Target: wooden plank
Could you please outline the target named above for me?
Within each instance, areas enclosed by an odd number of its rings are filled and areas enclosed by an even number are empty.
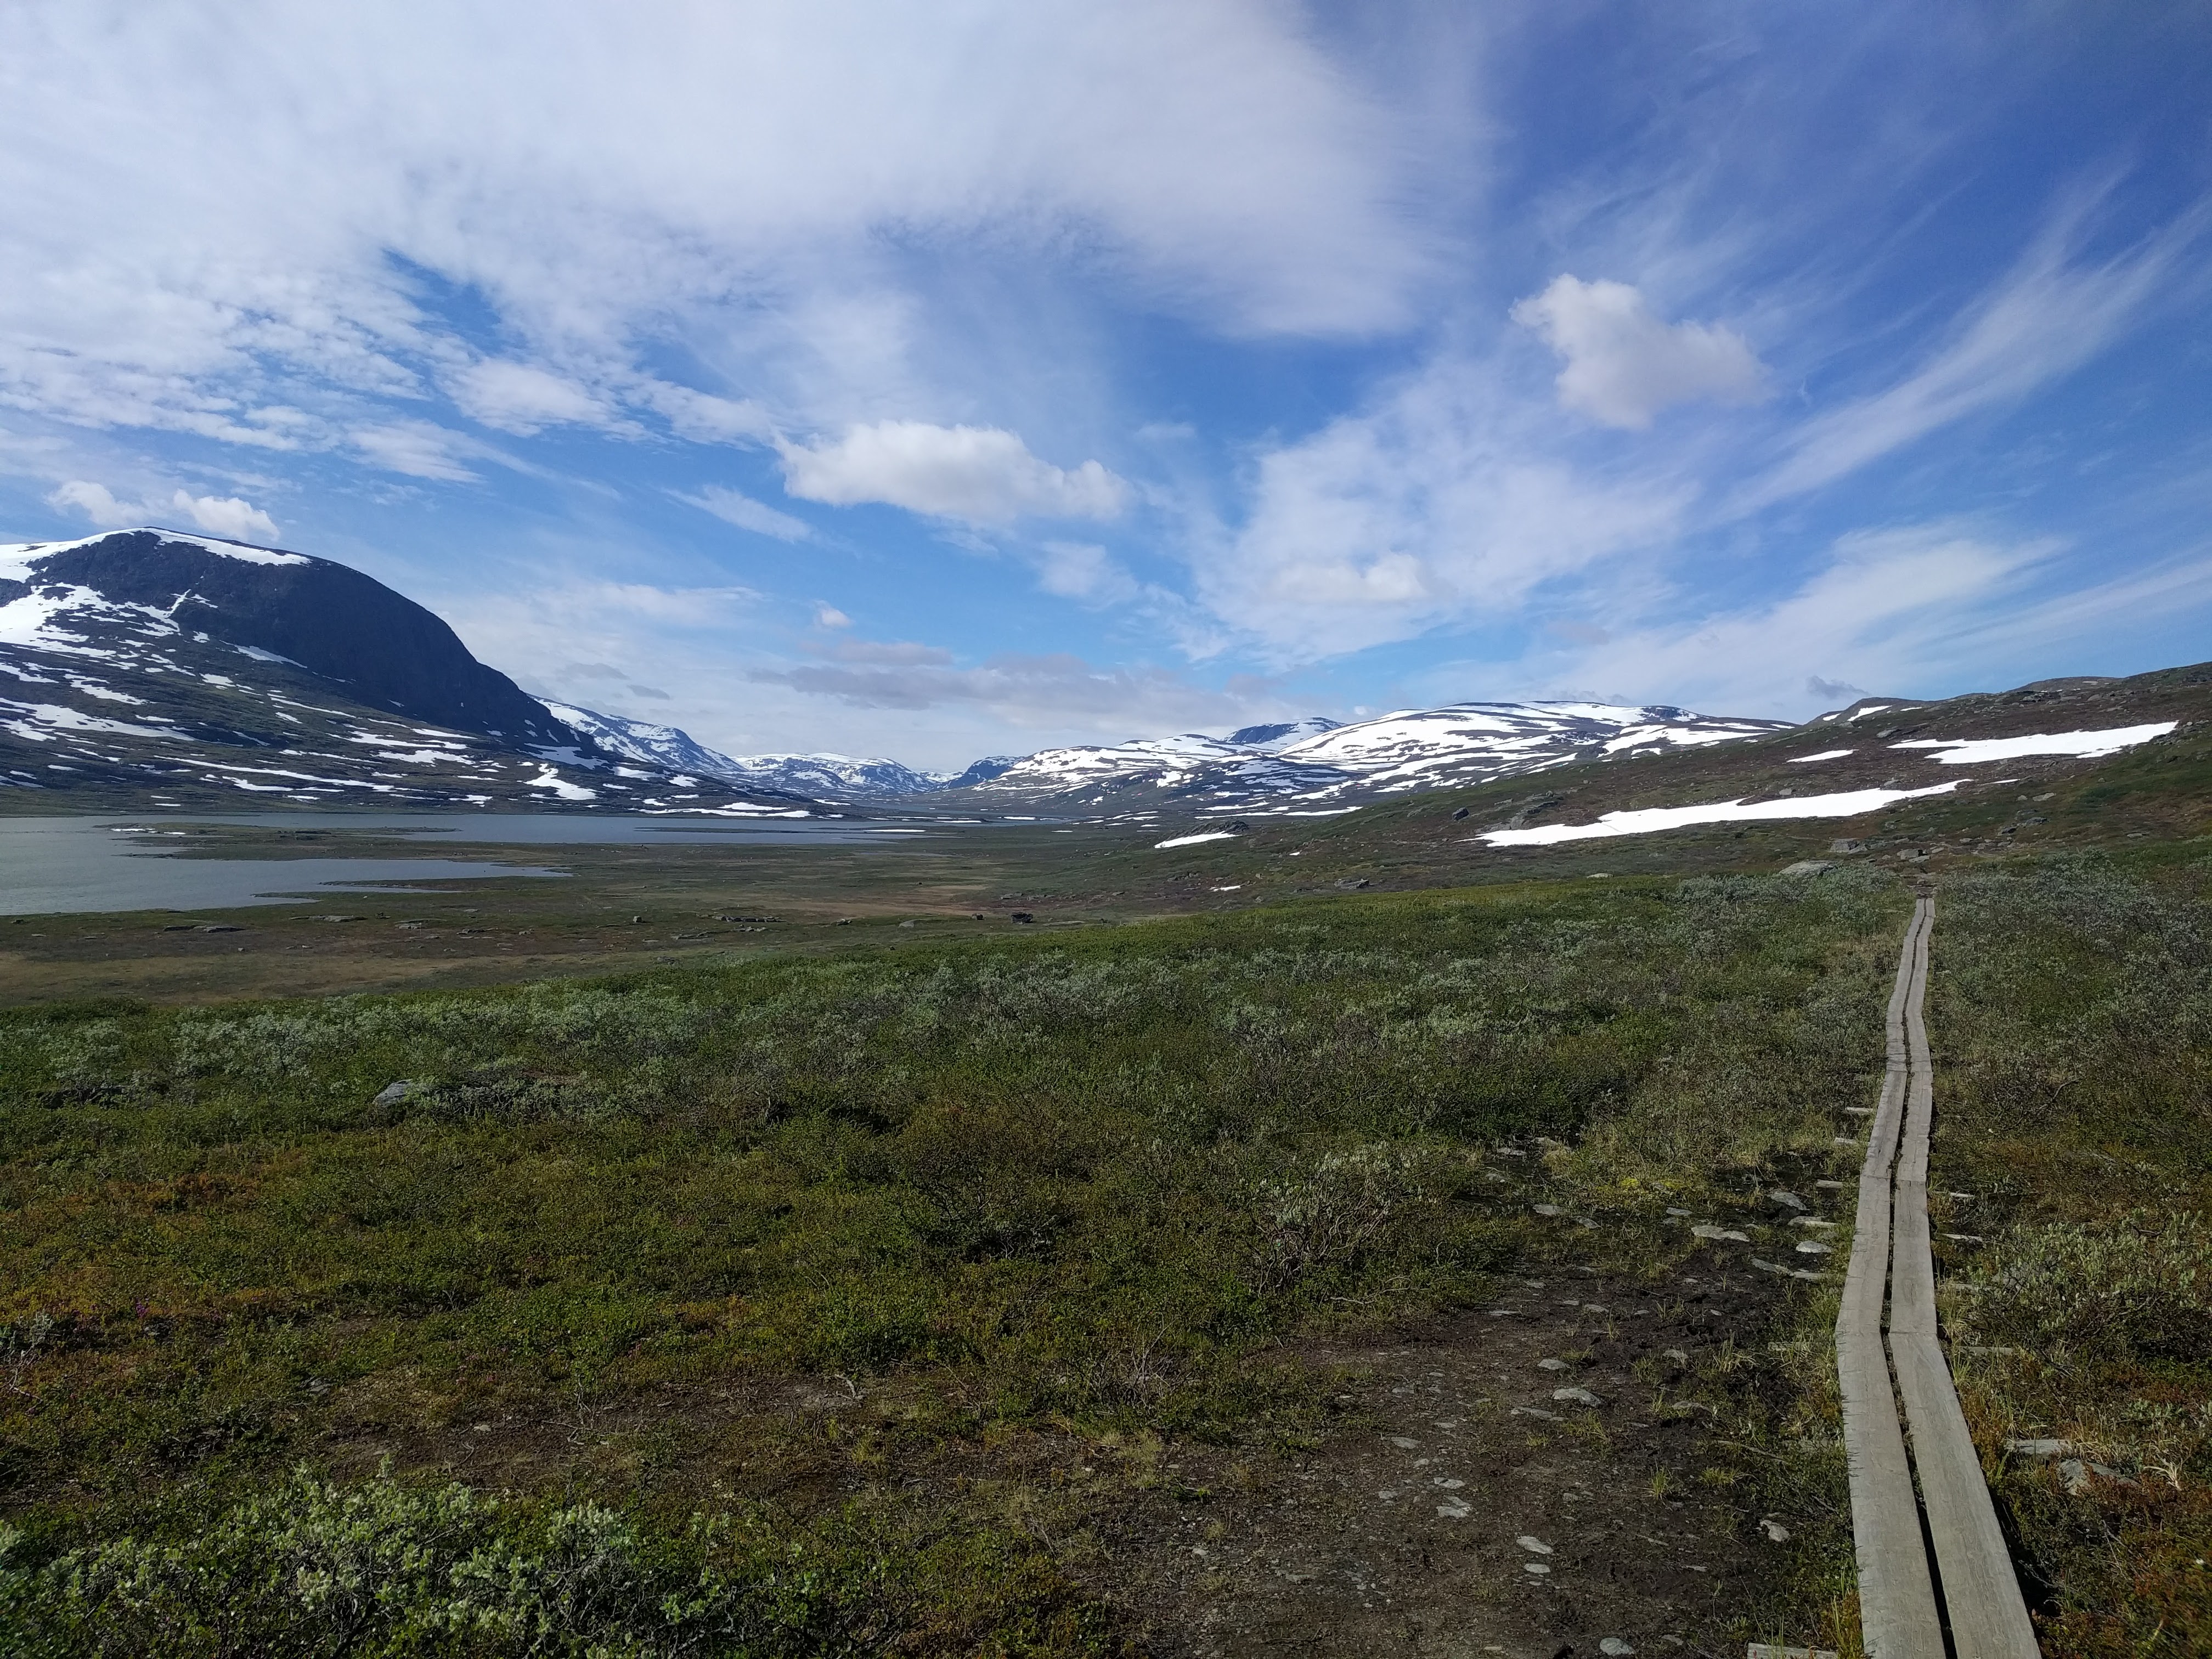
[[[1852,1250],[1836,1328],[1836,1343],[1864,1644],[1870,1659],[1936,1659],[1944,1651],[1933,1583],[1923,1544],[1911,1474],[1881,1334],[1892,1236],[1891,1170],[1909,1085],[1909,1054],[1905,1015],[1930,913],[1924,900],[1917,906],[1904,945],[1887,1018],[1887,1056],[1883,1085],[1863,1167]]]
[[[1926,1204],[1926,1181],[1933,1109],[1932,1071],[1923,1016],[1933,901],[1919,902],[1929,925],[1918,928],[1911,953],[1915,963],[1904,1011],[1909,1070],[1906,1120],[1895,1166],[1889,1347],[1905,1407],[1934,1560],[1956,1659],[2035,1659],[2039,1649],[1938,1335],[1931,1246]]]

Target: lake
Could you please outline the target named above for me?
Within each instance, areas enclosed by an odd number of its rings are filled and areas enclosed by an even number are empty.
[[[160,909],[222,909],[258,904],[307,902],[349,892],[404,890],[409,882],[559,878],[565,872],[540,866],[414,854],[415,847],[441,852],[462,843],[532,846],[683,843],[894,845],[927,833],[922,827],[821,820],[774,821],[544,814],[270,814],[0,818],[0,915]],[[343,831],[392,837],[410,849],[392,856],[269,859],[175,856],[194,842],[188,828],[199,824]]]

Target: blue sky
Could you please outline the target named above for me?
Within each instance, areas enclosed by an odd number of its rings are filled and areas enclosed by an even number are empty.
[[[951,768],[982,752],[1478,698],[1592,696],[1800,717],[1869,690],[1923,696],[2202,659],[2212,584],[2212,15],[2197,4],[1462,4],[1054,3],[106,5],[73,0],[0,11],[0,529],[27,540],[149,521],[271,542],[352,562],[430,605],[532,690],[687,729],[731,752],[838,750]]]

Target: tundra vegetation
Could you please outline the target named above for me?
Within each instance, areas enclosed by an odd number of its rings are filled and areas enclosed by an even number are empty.
[[[0,1033],[0,1645],[32,1654],[1104,1654],[1128,1646],[1124,1620],[1082,1570],[1086,1507],[1112,1482],[1161,1482],[1176,1443],[1300,1446],[1330,1432],[1336,1395],[1312,1344],[1419,1325],[1567,1246],[1538,1203],[1571,1210],[1577,1257],[1659,1285],[1694,1245],[1677,1212],[1750,1217],[1763,1187],[1852,1174],[1844,1108],[1871,1103],[1906,887],[1851,867],[1816,877],[1573,882],[1346,898],[1023,939],[735,961],[494,989],[170,1008],[90,1001],[13,1011]],[[2205,1401],[2212,1377],[2202,869],[2168,863],[2126,872],[2093,857],[1946,880],[1935,975],[1941,1186],[1947,1282],[1970,1416],[2040,1588],[2054,1650],[2097,1654],[2207,1648]],[[1658,1392],[1734,1445],[1745,1532],[1778,1501],[1828,1519],[1793,1540],[1741,1633],[1818,1629],[1850,1644],[1849,1528],[1826,1338],[1834,1287],[1790,1283],[1765,1340]],[[991,1476],[994,1450],[1046,1430],[1081,1441],[1095,1483],[1041,1490]],[[2083,1449],[2040,1459],[2003,1448],[2039,1436]]]

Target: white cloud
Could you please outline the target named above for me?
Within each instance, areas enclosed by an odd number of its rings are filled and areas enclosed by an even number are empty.
[[[1595,477],[1571,465],[1545,411],[1528,408],[1490,363],[1446,354],[1378,395],[1370,408],[1337,419],[1309,437],[1262,452],[1254,469],[1250,510],[1240,529],[1203,542],[1197,558],[1200,597],[1216,617],[1282,660],[1308,659],[1407,637],[1437,625],[1503,617],[1520,609],[1536,588],[1662,539],[1676,530],[1691,492],[1684,480],[1662,474]]]
[[[1974,637],[1993,613],[2014,605],[2028,578],[2059,550],[2052,541],[2004,542],[1960,524],[1936,523],[1851,533],[1836,540],[1826,561],[1792,590],[1773,599],[1674,625],[1652,624],[1620,629],[1605,644],[1576,654],[1552,674],[1553,690],[1571,686],[1642,700],[1654,697],[1724,713],[1808,714],[1859,686],[1907,695],[1934,680],[1950,684],[1972,668]]]
[[[840,629],[852,626],[852,618],[843,611],[824,603],[817,607],[813,618],[815,626],[826,629]]]
[[[552,423],[604,422],[609,412],[600,400],[580,386],[544,369],[517,362],[486,359],[449,374],[446,383],[456,405],[472,418],[502,430],[526,436]]]
[[[280,532],[270,514],[238,497],[192,496],[179,488],[172,497],[172,507],[188,514],[197,526],[211,534],[236,540],[276,541]]]
[[[807,5],[655,8],[645,20],[567,0],[517,16],[410,0],[349,11],[243,0],[215,31],[197,15],[60,0],[0,9],[0,397],[64,422],[165,428],[264,447],[343,447],[349,429],[390,423],[367,403],[449,386],[461,405],[506,430],[654,414],[684,436],[728,441],[965,406],[1003,381],[1006,367],[961,342],[1021,326],[1006,310],[986,320],[918,280],[901,246],[982,247],[1031,260],[1040,285],[1115,295],[1230,334],[1354,334],[1403,325],[1439,263],[1406,188],[1413,155],[1393,112],[1292,13],[1264,0],[1088,5],[1079,0],[980,0],[955,20],[848,0]],[[428,301],[451,293],[511,347],[484,365]],[[314,432],[260,417],[280,404],[313,416]]]
[[[795,543],[811,539],[814,533],[811,525],[724,485],[708,485],[695,495],[672,492],[677,498],[735,526],[783,541]]]
[[[106,486],[82,479],[64,483],[46,497],[51,506],[82,512],[94,525],[107,529],[148,525],[180,514],[199,530],[233,540],[272,543],[280,536],[277,526],[269,514],[240,497],[195,496],[181,487],[176,489],[165,507],[118,500]]]
[[[1023,516],[1109,519],[1120,513],[1128,495],[1127,484],[1094,459],[1066,471],[1033,456],[1018,434],[994,428],[935,425],[916,421],[888,421],[852,427],[842,439],[809,445],[778,443],[788,493],[837,506],[879,501],[920,513],[978,523],[1005,523]]]
[[[1757,401],[1765,395],[1764,367],[1741,337],[1724,326],[1687,321],[1669,325],[1656,315],[1638,288],[1611,280],[1584,281],[1562,273],[1540,294],[1523,300],[1512,307],[1512,319],[1541,334],[1567,363],[1556,381],[1560,404],[1610,426],[1646,428],[1658,412],[1673,404],[1701,398],[1738,404]]]
[[[47,495],[48,503],[59,509],[72,509],[82,512],[97,526],[106,529],[141,525],[151,514],[143,504],[120,502],[106,486],[88,481],[74,480],[64,483]]]
[[[1135,580],[1103,546],[1054,541],[1044,543],[1036,556],[1039,587],[1055,596],[1098,603],[1109,603],[1133,599],[1140,590]]]
[[[945,706],[975,708],[1018,731],[1066,732],[1072,727],[1095,742],[1165,731],[1234,727],[1263,714],[1279,713],[1279,699],[1247,694],[1237,687],[1214,691],[1169,670],[1141,666],[1100,667],[1072,654],[1000,654],[972,668],[955,665],[945,653],[925,647],[892,648],[917,660],[811,665],[757,671],[750,677],[757,683],[786,685],[814,697],[864,708],[918,711]]]

